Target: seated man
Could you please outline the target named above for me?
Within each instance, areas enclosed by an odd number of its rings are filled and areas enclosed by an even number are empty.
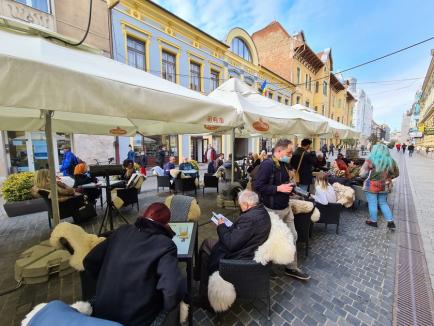
[[[165,176],[169,176],[170,180],[172,178],[170,174],[170,170],[175,169],[175,165],[176,159],[174,156],[172,156],[169,158],[169,162],[167,162],[164,166],[164,174]]]
[[[325,158],[323,153],[319,153],[318,155],[317,153],[317,158],[315,162],[314,169],[316,171],[327,171],[328,169],[326,165],[327,165],[327,162]]]
[[[259,203],[259,198],[257,194],[249,190],[245,190],[239,193],[238,200],[240,208],[242,212],[236,222],[230,227],[225,226],[223,218],[219,222],[217,227],[218,241],[207,239],[203,242],[199,254],[199,260],[196,266],[195,277],[200,279],[200,295],[197,302],[207,308],[207,289],[209,276],[219,268],[219,263],[221,259],[248,260],[253,260],[255,251],[268,239],[271,227],[271,221],[268,213],[262,204]]]
[[[184,157],[183,161],[184,162],[179,165],[179,170],[185,171],[188,170],[192,170],[194,169],[192,164],[190,163],[188,158],[186,157]]]
[[[150,325],[159,314],[169,312],[177,306],[186,294],[186,282],[178,268],[177,249],[172,239],[174,235],[168,224],[170,220],[170,210],[162,203],[153,203],[148,207],[143,216],[138,218],[134,225],[123,225],[117,229],[105,240],[92,249],[83,261],[85,271],[97,281],[93,316],[118,322],[124,325]]]

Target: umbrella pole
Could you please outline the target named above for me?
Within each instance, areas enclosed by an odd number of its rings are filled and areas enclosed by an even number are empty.
[[[232,167],[231,172],[231,183],[235,182],[234,181],[234,171],[235,167],[234,165],[235,147],[235,129],[234,127],[231,131],[231,138],[232,144],[231,148],[232,152],[231,163]]]
[[[52,131],[52,121],[51,116],[52,118],[53,111],[44,111],[45,121],[45,133],[47,145],[48,163],[49,168],[50,186],[50,191],[51,197],[53,222],[54,226],[58,225],[60,221],[59,205],[56,178],[56,170],[55,165],[53,140]]]

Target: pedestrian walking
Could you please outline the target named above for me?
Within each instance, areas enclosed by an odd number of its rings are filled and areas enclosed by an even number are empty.
[[[129,150],[127,154],[127,160],[132,160],[130,161],[136,162],[136,154],[133,149],[131,145],[129,145]]]
[[[426,149],[426,154],[428,157],[428,155],[430,151],[430,147],[426,147],[425,151]]]
[[[141,166],[140,170],[141,174],[143,174],[145,177],[147,174],[146,169],[148,160],[147,157],[146,153],[143,151],[141,152],[140,161],[140,166]]]
[[[324,159],[327,159],[327,151],[328,153],[327,149],[327,145],[325,144],[323,144],[322,148],[321,146],[321,151],[323,155]]]
[[[404,142],[401,146],[403,154],[405,154],[405,153],[407,146]]]
[[[213,161],[217,158],[217,154],[215,149],[213,148],[211,144],[210,144],[205,152],[205,162],[208,162]]]
[[[386,221],[388,229],[395,229],[395,225],[393,219],[393,214],[387,202],[387,196],[392,190],[392,179],[393,179],[399,176],[399,170],[397,164],[390,155],[389,149],[383,144],[378,144],[373,146],[372,151],[363,165],[359,176],[366,177],[363,188],[366,194],[370,217],[366,222],[367,225],[374,227],[378,226],[377,222],[378,206],[379,206]]]
[[[402,144],[398,143],[396,145],[397,152],[400,152],[401,145]]]
[[[332,157],[334,156],[334,149],[335,147],[333,143],[331,143],[329,147],[329,152]]]
[[[294,238],[294,245],[296,245],[297,235],[294,223],[294,216],[289,205],[290,194],[292,193],[294,185],[290,176],[290,168],[289,164],[293,146],[291,141],[287,139],[279,139],[275,146],[272,158],[264,160],[260,166],[254,184],[254,189],[260,196],[262,202],[267,210],[275,212],[288,226]],[[307,280],[311,277],[302,271],[297,264],[297,255],[296,253],[294,262],[286,266],[285,273],[290,276],[303,280]]]
[[[78,160],[77,158],[71,150],[70,145],[66,144],[62,146],[63,152],[63,158],[62,163],[60,168],[60,172],[62,172],[64,176],[69,176],[73,177],[74,173],[74,169],[77,164],[78,164]]]
[[[165,163],[166,151],[166,147],[162,145],[159,150],[157,154],[157,158],[156,161],[158,165],[158,167],[159,165],[162,169]]]
[[[296,181],[302,190],[308,191],[309,187],[312,183],[313,177],[312,173],[316,162],[316,157],[315,153],[310,151],[310,149],[312,142],[310,139],[303,139],[301,142],[301,146],[297,148],[290,161],[290,166],[295,169]]]
[[[410,157],[412,157],[415,147],[414,144],[410,144],[408,147],[409,158]]]

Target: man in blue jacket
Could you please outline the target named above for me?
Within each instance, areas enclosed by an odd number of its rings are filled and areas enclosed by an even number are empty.
[[[290,175],[290,155],[292,154],[293,146],[291,141],[287,139],[279,139],[274,149],[272,158],[263,161],[260,166],[255,179],[254,188],[257,193],[260,194],[261,200],[267,210],[275,212],[289,227],[293,235],[295,246],[297,238],[297,234],[294,223],[294,216],[289,205],[289,199],[294,187]],[[297,261],[297,255],[296,253],[294,262],[285,267],[285,273],[290,276],[303,280],[307,280],[311,277],[302,271],[298,266]]]
[[[74,174],[74,169],[77,164],[78,164],[78,160],[76,156],[71,152],[71,149],[69,145],[65,144],[62,148],[64,152],[64,155],[62,163],[60,168],[60,172],[62,172],[64,176],[73,176]]]

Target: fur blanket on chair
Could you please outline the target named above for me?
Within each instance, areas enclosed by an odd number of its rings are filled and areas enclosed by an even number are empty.
[[[332,186],[336,193],[337,201],[337,203],[341,203],[344,207],[348,208],[352,206],[355,200],[355,192],[353,188],[346,186],[343,185],[339,183],[334,183]]]
[[[64,237],[69,243],[74,250],[74,253],[71,257],[69,262],[70,266],[79,271],[84,271],[83,263],[83,259],[90,251],[94,247],[105,239],[104,237],[99,237],[96,235],[87,233],[84,229],[77,225],[65,222],[59,224],[54,228],[52,232],[49,240],[51,246],[61,249],[63,247],[59,240]]]
[[[290,206],[292,211],[294,215],[304,213],[308,213],[312,212],[313,208],[314,210],[311,217],[311,221],[315,223],[316,222],[318,222],[320,217],[320,213],[318,209],[316,208],[314,209],[314,208],[314,204],[312,202],[308,201],[294,199],[290,199]]]
[[[271,228],[269,236],[266,242],[264,243],[256,250],[254,260],[258,263],[265,265],[271,262],[278,264],[285,265],[291,263],[294,259],[296,250],[293,241],[293,236],[288,226],[281,220],[277,214],[270,212]],[[221,277],[218,271],[216,271],[209,277],[208,292],[208,298],[212,308],[217,312],[223,312],[230,308],[235,301],[236,297],[236,292],[233,284],[226,281]]]

